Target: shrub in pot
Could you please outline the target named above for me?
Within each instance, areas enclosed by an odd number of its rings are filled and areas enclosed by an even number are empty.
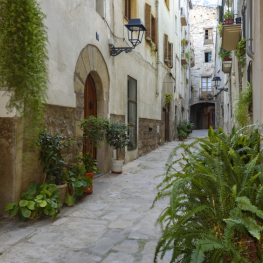
[[[178,134],[179,141],[184,141],[182,140],[186,139],[187,135],[183,130],[180,130]]]
[[[197,139],[194,143],[188,144],[181,143],[175,150],[170,159],[164,181],[159,186],[159,191],[155,200],[169,196],[170,202],[161,214],[158,220],[162,230],[162,235],[156,248],[155,257],[156,263],[159,252],[163,258],[167,251],[172,250],[172,262],[177,262],[176,260],[180,255],[180,262],[197,262],[202,263],[209,262],[218,263],[223,262],[227,263],[234,262],[262,262],[263,249],[262,244],[263,238],[262,234],[263,228],[263,208],[262,195],[263,189],[262,164],[263,156],[260,150],[261,132],[246,127],[239,130],[233,129],[232,134],[226,135],[220,127],[217,134],[210,128],[208,138]],[[180,158],[172,158],[180,154]],[[177,170],[178,165],[182,168]]]
[[[94,116],[89,116],[88,118],[81,120],[80,127],[83,132],[83,137],[82,137],[84,148],[84,153],[89,152],[91,153],[93,151],[94,147],[99,148],[101,147],[101,144],[104,139],[105,130],[106,128],[109,124],[109,120],[106,118],[97,118]]]
[[[131,146],[131,142],[128,135],[127,134],[128,130],[128,126],[124,123],[119,122],[115,123],[113,122],[108,125],[108,126],[106,130],[106,140],[108,144],[116,149],[116,159],[112,159],[112,172],[115,173],[122,173],[122,169],[124,161],[123,159],[119,159],[119,150],[124,148],[126,146]]]
[[[35,218],[41,216],[43,213],[49,216],[56,217],[58,213],[61,209],[60,205],[64,204],[59,198],[60,192],[54,184],[44,184],[40,186],[35,182],[31,182],[27,192],[23,193],[22,194],[19,201],[16,203],[10,203],[5,207],[5,211],[9,211],[9,215],[12,216],[18,215],[20,220],[21,221],[25,221],[28,217]]]
[[[93,183],[91,178],[85,176],[86,172],[86,169],[84,164],[76,163],[77,164],[72,164],[69,168],[65,173],[65,181],[67,182],[68,186],[68,191],[65,198],[65,203],[69,206],[74,205],[76,201],[76,197],[85,194],[85,190],[90,188],[91,187]]]
[[[224,20],[225,24],[233,24],[234,20],[233,17],[234,15],[232,11],[226,11],[224,15],[225,22]]]
[[[66,164],[64,158],[63,151],[68,148],[73,144],[73,140],[67,138],[61,134],[50,135],[46,130],[42,130],[39,137],[40,155],[40,160],[43,167],[43,172],[46,173],[46,178],[48,182],[51,182],[57,186],[61,193],[60,198],[64,201],[67,185],[64,180],[64,173]]]

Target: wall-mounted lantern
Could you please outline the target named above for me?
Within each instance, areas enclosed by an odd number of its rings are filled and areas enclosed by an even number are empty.
[[[220,86],[221,80],[221,78],[217,76],[215,76],[212,80],[213,83],[216,89]]]
[[[120,54],[121,52],[125,51],[125,53],[129,53],[130,52],[138,45],[142,42],[143,36],[145,31],[147,31],[145,27],[142,23],[141,19],[130,19],[128,24],[124,26],[128,29],[128,38],[131,43],[133,47],[112,47],[110,52],[111,56],[116,56]],[[135,31],[137,34],[137,38],[134,34]]]

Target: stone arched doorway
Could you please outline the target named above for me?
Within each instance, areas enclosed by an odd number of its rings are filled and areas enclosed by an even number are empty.
[[[81,52],[78,58],[76,65],[74,76],[74,90],[76,94],[76,98],[77,118],[80,122],[81,118],[88,117],[88,114],[93,115],[95,114],[95,106],[96,108],[96,117],[108,117],[109,92],[110,80],[107,66],[105,61],[101,53],[97,47],[92,45],[87,45]],[[98,166],[103,173],[107,173],[110,169],[110,156],[109,147],[107,144],[103,143],[101,148],[97,150],[96,158],[98,163]],[[94,85],[93,90],[93,98],[96,94],[96,105],[91,101],[87,97],[91,85]],[[93,111],[89,111],[90,105],[90,101],[93,105]]]

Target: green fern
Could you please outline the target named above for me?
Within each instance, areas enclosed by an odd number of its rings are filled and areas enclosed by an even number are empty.
[[[225,134],[220,127],[217,134],[210,128],[208,137],[199,139],[189,144],[181,143],[170,156],[164,181],[158,187],[159,191],[153,204],[162,198],[170,197],[169,206],[163,210],[159,217],[158,222],[162,230],[162,236],[157,245],[154,262],[156,262],[159,254],[163,257],[167,251],[173,250],[171,262],[191,263],[214,262],[250,262],[244,247],[240,247],[238,243],[241,239],[241,235],[252,237],[257,245],[257,240],[262,240],[263,221],[262,200],[263,187],[262,164],[262,154],[259,150],[261,139],[259,128],[250,126],[239,130],[233,129],[232,134]],[[178,164],[181,169],[177,172]]]

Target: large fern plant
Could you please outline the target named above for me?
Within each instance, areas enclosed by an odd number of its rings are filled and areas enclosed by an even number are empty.
[[[155,263],[159,252],[163,258],[167,251],[173,250],[171,262],[194,263],[209,262],[213,263],[222,262],[262,262],[262,250],[263,210],[262,197],[263,193],[262,154],[259,148],[261,139],[260,133],[252,128],[237,131],[233,129],[232,135],[226,135],[220,128],[217,134],[210,128],[208,138],[198,139],[189,145],[181,143],[175,150],[171,156],[171,160],[164,180],[159,186],[159,192],[154,203],[160,199],[168,196],[170,200],[169,206],[162,212],[158,220],[162,230],[162,235],[156,248]],[[175,161],[176,154],[181,152],[181,157]]]

